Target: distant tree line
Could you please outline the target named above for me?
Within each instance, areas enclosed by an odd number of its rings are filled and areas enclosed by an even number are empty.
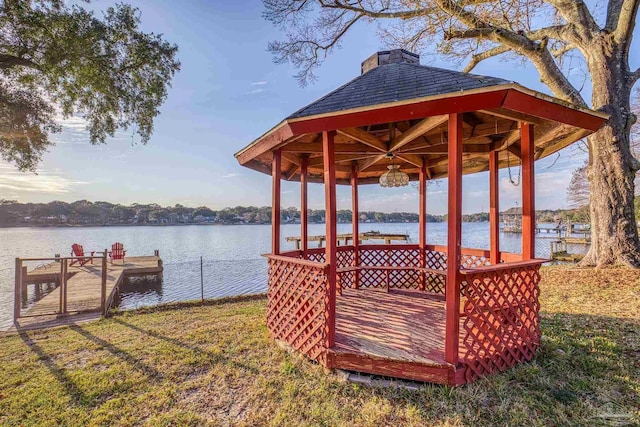
[[[0,226],[52,225],[154,225],[219,223],[220,224],[269,224],[271,220],[271,207],[240,206],[214,210],[204,206],[193,208],[179,204],[164,207],[157,204],[133,204],[128,206],[99,201],[95,202],[84,200],[69,203],[58,201],[47,203],[19,203],[14,200],[0,200]],[[388,222],[418,222],[418,214],[397,212],[387,213],[368,211],[360,213],[360,221],[377,223]],[[292,207],[281,209],[281,222],[286,223],[300,223],[300,211]],[[308,210],[309,223],[325,223],[325,210]],[[349,223],[352,215],[350,210],[341,210],[337,212],[338,222]],[[427,219],[430,223],[443,221],[445,217],[428,214]]]
[[[0,200],[0,227],[21,226],[133,225],[211,224],[269,224],[271,220],[271,207],[240,206],[214,210],[204,206],[192,208],[179,204],[164,207],[157,204],[133,204],[128,206],[99,201],[95,202],[84,200],[69,203],[58,201],[47,203],[19,203],[14,200]],[[361,223],[411,223],[418,222],[418,213],[398,212],[387,213],[372,211],[362,211],[359,217]],[[586,211],[582,208],[577,209],[537,211],[538,222],[553,222],[559,220],[577,222],[585,222]],[[281,222],[286,223],[300,223],[300,211],[294,207],[281,209]],[[308,213],[309,223],[325,223],[325,211],[310,209]],[[485,222],[489,220],[488,212],[463,215],[464,222]],[[350,223],[352,218],[351,210],[338,210],[337,215],[338,223]],[[427,222],[443,222],[447,220],[446,215],[435,215],[427,214]]]

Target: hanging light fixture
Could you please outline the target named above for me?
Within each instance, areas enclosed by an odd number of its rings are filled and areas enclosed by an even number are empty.
[[[407,186],[409,183],[409,176],[404,172],[399,169],[399,165],[393,164],[393,159],[394,157],[393,153],[387,153],[386,157],[392,162],[392,164],[388,166],[388,171],[381,175],[379,182],[381,187],[396,187]]]

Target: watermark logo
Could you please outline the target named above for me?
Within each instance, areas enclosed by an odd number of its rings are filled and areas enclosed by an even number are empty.
[[[636,425],[637,419],[635,419],[634,415],[621,406],[612,402],[610,402],[597,409],[596,416],[598,418],[607,425],[612,426],[625,426]]]

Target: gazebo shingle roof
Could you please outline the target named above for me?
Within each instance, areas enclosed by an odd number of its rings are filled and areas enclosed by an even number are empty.
[[[368,106],[464,91],[512,83],[503,79],[460,72],[428,66],[403,62],[386,64],[375,67],[321,98],[290,115],[288,119],[298,118]]]
[[[609,116],[605,114],[578,107],[504,79],[420,65],[419,55],[400,49],[376,52],[361,63],[361,74],[342,86],[295,112],[235,155],[241,165],[272,175],[274,166],[273,153],[278,149],[283,155],[279,166],[281,175],[286,180],[300,180],[303,160],[307,162],[307,177],[309,182],[324,182],[324,137],[332,133],[336,152],[336,179],[339,184],[350,184],[353,168],[357,167],[359,183],[376,183],[389,166],[388,153],[393,153],[397,165],[413,180],[417,180],[424,164],[429,180],[448,177],[448,139],[450,120],[454,114],[462,116],[463,161],[462,168],[465,174],[488,170],[490,153],[498,153],[498,168],[511,167],[521,156],[521,136],[523,125],[531,125],[535,147],[535,159],[541,159],[596,131]]]

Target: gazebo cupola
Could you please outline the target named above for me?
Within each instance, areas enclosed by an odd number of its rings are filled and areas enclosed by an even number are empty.
[[[535,258],[535,204],[534,163],[599,129],[608,116],[561,101],[505,80],[420,65],[417,55],[401,49],[378,52],[362,63],[360,76],[296,112],[235,155],[240,164],[273,176],[272,251],[268,256],[269,276],[267,325],[272,335],[327,367],[454,385],[461,384],[532,359],[540,341],[538,270],[544,260]],[[419,244],[389,245],[365,245],[358,241],[358,185],[379,183],[391,160],[396,168],[419,183]],[[462,198],[462,175],[489,170],[490,249],[461,248]],[[498,169],[518,164],[522,165],[522,249],[520,254],[501,252],[499,241]],[[301,182],[301,249],[283,252],[280,247],[280,184],[282,179]],[[429,245],[426,239],[426,181],[438,178],[448,178],[448,230],[446,246]],[[324,183],[326,214],[326,248],[309,248],[307,240],[307,183]],[[352,186],[353,245],[337,246],[336,184]]]

